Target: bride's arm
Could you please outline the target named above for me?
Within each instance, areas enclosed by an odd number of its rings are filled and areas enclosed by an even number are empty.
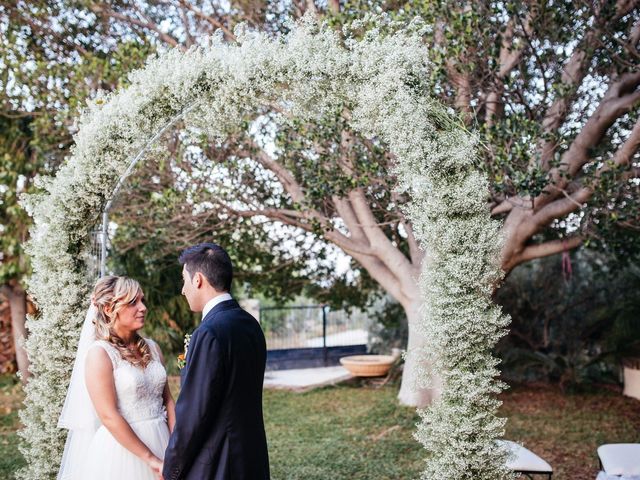
[[[175,402],[172,395],[169,387],[168,378],[165,384],[163,392],[163,402],[167,411],[167,415],[168,425],[170,432],[173,432],[174,427],[175,423]],[[155,344],[161,361],[163,365],[165,365],[165,361],[162,353],[160,347]]]
[[[112,363],[107,353],[104,349],[97,347],[91,349],[88,353],[86,361],[85,378],[87,389],[95,409],[100,420],[118,442],[149,465],[154,472],[158,473],[162,463],[138,437],[124,418],[118,411]]]
[[[164,402],[167,412],[168,426],[171,433],[172,433],[174,428],[175,422],[175,402],[170,391],[169,385],[167,381],[164,388],[163,397]]]

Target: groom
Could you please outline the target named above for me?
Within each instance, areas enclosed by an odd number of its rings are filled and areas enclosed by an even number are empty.
[[[186,249],[178,259],[183,266],[183,292],[192,311],[203,312],[203,320],[191,337],[186,358],[186,364],[181,373],[181,390],[176,406],[176,422],[164,457],[163,476],[165,480],[258,480],[269,479],[269,464],[262,410],[262,393],[266,356],[265,338],[257,321],[240,307],[229,294],[232,278],[232,264],[226,251],[214,243],[203,243]]]

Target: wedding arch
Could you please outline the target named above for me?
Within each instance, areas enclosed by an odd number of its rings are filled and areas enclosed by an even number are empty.
[[[429,255],[420,280],[423,302],[423,317],[419,327],[429,340],[427,349],[408,353],[422,356],[443,381],[442,398],[420,413],[423,419],[414,436],[426,447],[425,479],[498,479],[511,477],[505,466],[505,454],[493,441],[502,435],[506,419],[497,418],[499,402],[495,397],[503,388],[491,349],[504,333],[509,320],[491,300],[492,290],[501,277],[498,258],[500,248],[499,225],[486,210],[487,181],[479,171],[474,153],[476,141],[428,91],[429,53],[421,40],[423,24],[398,25],[381,16],[364,35],[341,34],[307,16],[282,38],[239,30],[237,43],[229,44],[217,36],[207,45],[180,52],[174,49],[148,61],[146,67],[130,75],[130,86],[94,100],[81,117],[72,152],[55,177],[40,180],[41,193],[29,197],[24,203],[35,221],[28,249],[34,271],[28,287],[41,313],[30,320],[27,346],[33,375],[26,389],[21,447],[28,464],[19,477],[32,480],[55,478],[66,432],[55,427],[66,389],[91,282],[86,268],[91,255],[91,233],[120,178],[162,130],[178,120],[219,140],[241,128],[241,120],[269,104],[288,117],[312,121],[347,110],[351,129],[386,146],[396,160],[393,172],[398,177],[398,189],[410,191],[411,203],[406,208],[419,240]],[[419,376],[426,381],[432,373],[424,369]]]

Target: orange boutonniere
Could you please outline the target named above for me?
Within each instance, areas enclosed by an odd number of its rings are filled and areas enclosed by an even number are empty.
[[[177,358],[177,365],[179,369],[181,369],[185,367],[186,363],[186,357],[188,350],[190,340],[191,336],[190,334],[186,334],[184,340],[184,352],[178,355]]]

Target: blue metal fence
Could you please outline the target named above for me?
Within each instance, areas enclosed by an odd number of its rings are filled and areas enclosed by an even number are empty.
[[[305,306],[275,307],[260,308],[260,320],[267,342],[267,370],[274,370],[337,365],[341,356],[366,353],[367,337],[367,318],[363,312],[355,311],[350,313],[343,311],[334,311],[325,305],[309,305]]]

